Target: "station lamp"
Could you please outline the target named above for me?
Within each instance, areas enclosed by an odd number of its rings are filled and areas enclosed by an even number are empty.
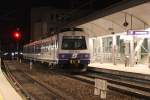
[[[130,24],[127,22],[127,13],[125,13],[125,17],[123,25],[125,27],[126,27]]]

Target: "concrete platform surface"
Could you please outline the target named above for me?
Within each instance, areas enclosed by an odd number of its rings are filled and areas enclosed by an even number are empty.
[[[1,66],[0,69],[0,100],[24,100],[22,98],[15,90],[8,81],[4,75],[1,69]]]
[[[144,65],[136,65],[133,67],[128,67],[130,66],[126,67],[122,64],[112,65],[114,64],[108,63],[103,64],[97,63],[92,63],[87,66],[92,67],[98,68],[111,70],[120,71],[133,73],[146,75],[150,75],[150,68],[148,66]]]

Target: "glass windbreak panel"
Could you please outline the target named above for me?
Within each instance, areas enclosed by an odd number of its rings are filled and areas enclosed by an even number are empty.
[[[148,51],[149,53],[148,46],[148,39],[145,38],[141,46],[141,53],[137,54],[140,55],[140,54],[142,55],[137,57],[137,58],[139,61],[137,62],[141,63],[146,64],[148,60]]]
[[[141,53],[148,53],[148,39],[144,39],[143,43],[141,47]]]
[[[85,38],[85,36],[63,36],[62,45],[62,47],[61,48],[65,50],[80,50],[87,49]]]
[[[117,49],[119,53],[123,55],[125,52],[125,43],[123,39],[120,39],[120,36],[117,36]]]
[[[112,37],[105,37],[107,38],[103,38],[103,49],[104,53],[112,53]]]
[[[129,43],[125,43],[125,41],[123,39],[120,39],[120,35],[117,36],[116,41],[117,42],[117,47],[116,47],[117,52],[116,52],[116,61],[117,61],[117,63],[124,63],[125,60],[124,59],[125,59],[125,48],[128,48],[126,49],[127,51],[126,51],[126,56],[129,55],[129,49],[130,47],[129,47]],[[128,50],[127,49],[128,49]]]

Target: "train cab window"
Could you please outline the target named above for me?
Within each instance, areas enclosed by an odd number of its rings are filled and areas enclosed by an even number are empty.
[[[85,36],[63,36],[62,45],[62,47],[61,48],[65,50],[80,50],[87,49],[86,43]]]

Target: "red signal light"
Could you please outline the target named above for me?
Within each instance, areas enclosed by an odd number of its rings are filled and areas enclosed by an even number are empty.
[[[18,38],[19,37],[19,33],[15,33],[15,37]]]
[[[21,38],[21,33],[19,32],[14,32],[13,36],[15,39],[16,40],[20,40]]]

